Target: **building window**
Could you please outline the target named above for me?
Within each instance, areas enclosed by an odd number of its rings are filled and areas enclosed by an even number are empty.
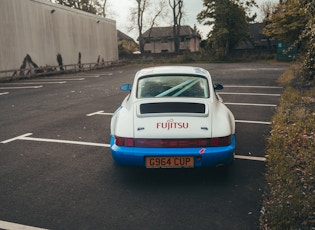
[[[163,37],[162,39],[161,37],[161,43],[168,43],[168,41],[167,37]]]

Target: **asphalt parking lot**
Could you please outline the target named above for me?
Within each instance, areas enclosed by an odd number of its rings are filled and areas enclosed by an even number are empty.
[[[109,130],[111,116],[127,93],[118,89],[122,83],[131,83],[134,75],[140,67],[116,67],[97,71],[20,80],[0,84],[1,129],[0,136],[0,182],[1,186],[0,199],[0,229],[33,229],[37,228],[50,229],[258,229],[262,196],[264,187],[265,155],[265,139],[269,136],[270,122],[279,102],[282,90],[276,81],[286,68],[285,64],[255,63],[239,63],[235,64],[195,64],[208,70],[211,74],[214,82],[222,83],[226,88],[219,93],[236,118],[236,133],[237,137],[236,160],[232,167],[226,172],[216,169],[155,170],[122,168],[115,165],[111,158],[109,147]]]

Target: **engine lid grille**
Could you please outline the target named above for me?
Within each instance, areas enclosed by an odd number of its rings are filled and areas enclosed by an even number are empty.
[[[140,114],[148,114],[169,113],[188,113],[201,114],[205,114],[206,112],[206,108],[205,104],[200,103],[182,102],[157,102],[155,103],[149,103],[141,104],[140,107]]]

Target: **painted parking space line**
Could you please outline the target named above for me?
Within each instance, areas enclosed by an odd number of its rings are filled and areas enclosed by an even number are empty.
[[[34,85],[35,83],[38,84],[63,84],[67,82],[65,81],[44,81],[40,80],[42,81],[38,81],[24,82],[10,83],[6,83],[6,85]]]
[[[112,113],[106,113],[103,111],[98,111],[96,112],[85,115],[89,117],[91,116],[98,115],[104,115],[111,116],[114,114]]]
[[[99,75],[84,75],[84,78],[98,78],[101,76]]]
[[[15,230],[47,230],[47,229],[35,227],[23,225],[9,222],[3,221],[0,220],[0,229]]]
[[[217,94],[222,95],[240,95],[255,96],[268,96],[279,97],[282,95],[280,94],[272,94],[256,93],[240,93],[236,92],[238,93],[228,92],[221,92]]]
[[[31,79],[27,81],[31,82],[35,82],[40,81],[46,82],[53,81],[51,82],[58,81],[80,81],[85,80],[85,77],[71,78],[70,76],[66,77],[59,76],[57,77],[43,77],[39,79]]]
[[[273,104],[261,104],[245,103],[234,103],[224,102],[224,104],[228,105],[232,105],[247,106],[255,106],[270,107],[277,107],[277,105]]]
[[[31,133],[28,133],[17,137],[6,140],[1,142],[2,144],[6,144],[17,140],[23,140],[30,141],[43,142],[58,143],[67,144],[82,145],[89,146],[108,147],[111,145],[107,144],[98,143],[86,142],[76,141],[62,140],[54,139],[38,138],[29,137],[34,134]]]
[[[104,76],[111,76],[114,74],[111,72],[107,73],[103,73],[95,74],[85,74],[81,75],[84,77],[97,78]]]
[[[30,133],[27,133],[20,136],[15,137],[1,142],[0,143],[5,144],[20,140],[25,141],[45,142],[54,143],[69,144],[80,145],[91,146],[100,147],[104,147],[109,148],[110,146],[110,144],[97,143],[76,141],[53,139],[39,138],[29,137],[34,134]],[[240,159],[254,161],[266,161],[266,158],[262,157],[249,156],[239,155],[235,155],[236,160],[237,159]]]
[[[273,123],[271,122],[261,121],[257,121],[243,120],[235,120],[236,123],[241,123],[256,124],[260,124],[269,125]]]
[[[239,71],[281,71],[285,70],[281,67],[256,67],[258,68],[254,67],[252,68],[241,68],[226,70],[229,71],[234,71],[232,72]]]
[[[82,74],[83,77],[98,78],[102,75],[98,74],[91,74],[85,73],[87,74]]]
[[[44,87],[42,86],[44,85],[39,85],[37,86],[28,86],[14,87],[0,87],[0,89],[4,90],[11,89],[36,89]]]
[[[0,93],[0,96],[3,95],[9,94],[9,92],[2,92],[4,93]]]
[[[242,85],[244,86],[240,85],[224,85],[224,88],[255,88],[270,89],[283,89],[283,87],[275,86],[256,86]]]
[[[32,134],[30,133],[28,133],[26,134],[12,138],[1,142],[2,144],[6,144],[17,140],[23,139],[23,138],[28,136]]]
[[[249,160],[254,161],[258,161],[265,162],[266,160],[266,158],[264,157],[246,156],[242,155],[235,155],[235,159]]]
[[[51,82],[51,80],[62,81],[81,81],[86,79],[84,77],[78,78],[68,78],[64,77],[66,78],[46,78],[49,79]],[[31,82],[35,82],[37,81],[33,81]]]

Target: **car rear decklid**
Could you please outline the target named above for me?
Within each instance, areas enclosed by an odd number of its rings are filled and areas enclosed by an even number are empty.
[[[208,106],[207,104],[198,102],[182,102],[174,101],[170,102],[165,101],[161,102],[153,102],[139,103],[137,104],[134,118],[135,138],[161,138],[165,139],[172,138],[207,138],[211,137],[211,117]]]

